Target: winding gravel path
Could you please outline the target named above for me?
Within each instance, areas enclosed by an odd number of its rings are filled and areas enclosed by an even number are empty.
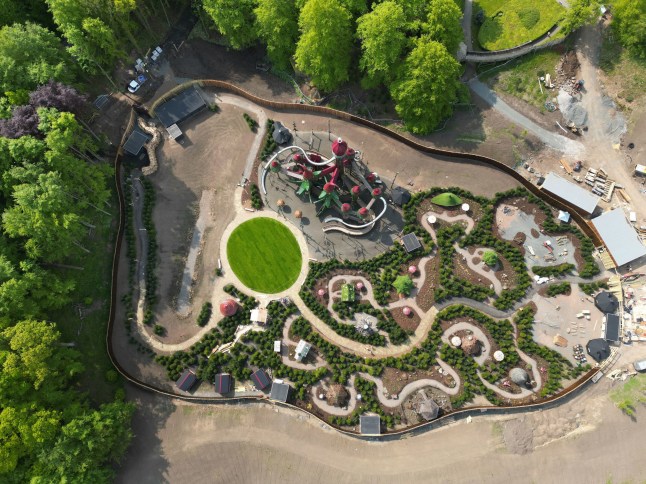
[[[489,340],[483,331],[478,327],[468,322],[458,322],[451,325],[442,335],[442,340],[448,345],[453,346],[450,342],[450,336],[459,331],[467,330],[472,332],[474,337],[482,344],[482,350],[480,355],[474,358],[474,359],[478,365],[482,366],[491,353],[491,345]]]

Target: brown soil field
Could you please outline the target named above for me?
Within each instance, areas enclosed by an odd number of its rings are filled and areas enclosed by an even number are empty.
[[[623,416],[605,396],[612,383],[604,379],[567,403],[551,409],[501,417],[475,416],[470,424],[461,421],[430,433],[422,433],[389,442],[367,442],[343,436],[317,420],[302,413],[262,404],[209,406],[189,404],[159,397],[128,387],[129,396],[139,405],[134,421],[135,440],[119,472],[116,483],[192,482],[197,483],[302,483],[305,475],[308,483],[434,483],[442,475],[447,482],[518,483],[574,483],[639,481],[643,475],[643,409],[638,409],[636,420]]]

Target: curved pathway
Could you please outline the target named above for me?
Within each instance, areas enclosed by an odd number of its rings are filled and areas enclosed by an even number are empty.
[[[257,156],[260,151],[261,145],[265,135],[267,127],[267,116],[264,110],[257,105],[239,96],[226,93],[214,94],[217,102],[236,106],[244,110],[252,112],[258,117],[258,125],[255,138],[252,144],[249,148],[249,152],[243,174],[242,184],[249,180],[254,163]]]
[[[315,363],[304,363],[296,361],[290,359],[288,354],[283,351],[283,342],[296,346],[298,343],[292,340],[289,336],[289,331],[293,322],[298,316],[290,316],[285,322],[283,329],[281,347],[281,361],[287,366],[304,370],[313,370],[327,366],[327,362],[319,355],[315,355]]]
[[[492,271],[485,271],[483,262],[476,264],[473,260],[478,256],[475,254],[470,254],[467,249],[461,248],[456,241],[454,247],[456,253],[462,257],[471,270],[490,281],[494,287],[494,291],[499,295],[502,291],[502,284]],[[429,223],[427,219],[429,215],[435,216],[439,219],[452,223],[461,221],[466,222],[467,226],[465,231],[468,235],[475,225],[475,221],[466,214],[460,214],[452,216],[444,212],[440,213],[432,211],[429,211],[422,216],[422,225],[431,235],[433,240],[437,245],[437,240],[436,229]],[[476,250],[486,250],[483,248],[476,248]]]
[[[381,404],[390,408],[394,408],[400,405],[404,401],[414,392],[423,388],[430,386],[440,390],[450,395],[456,395],[460,389],[460,380],[459,376],[455,370],[447,364],[438,358],[436,358],[438,365],[448,374],[452,377],[455,383],[454,387],[448,387],[439,381],[431,379],[422,379],[414,381],[406,385],[397,395],[397,399],[387,398],[385,395],[386,391],[381,379],[362,372],[357,373],[363,378],[371,381],[375,383],[377,387],[377,396]]]
[[[483,347],[480,356],[474,357],[474,359],[478,365],[482,366],[491,353],[491,345],[489,339],[481,329],[473,324],[468,322],[456,322],[444,331],[441,339],[448,345],[453,346],[450,342],[450,336],[459,331],[470,331],[476,339],[480,342]]]
[[[485,84],[481,82],[476,78],[472,78],[468,83],[472,91],[476,93],[479,97],[514,123],[522,127],[536,136],[547,145],[551,148],[572,156],[581,155],[584,151],[584,146],[578,141],[567,138],[559,134],[553,133],[535,123],[511,107],[505,102],[492,90]]]
[[[349,393],[348,407],[344,408],[339,407],[328,404],[325,399],[320,399],[318,394],[316,392],[316,387],[313,386],[311,391],[313,403],[322,410],[331,415],[340,416],[346,416],[351,414],[356,407],[357,401],[357,393],[354,385],[355,379],[355,375],[352,375],[349,379],[348,384],[343,386]],[[327,391],[328,389],[328,383],[321,380],[320,385]]]

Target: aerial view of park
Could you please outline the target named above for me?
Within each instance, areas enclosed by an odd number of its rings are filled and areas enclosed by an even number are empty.
[[[497,482],[578,483],[643,482],[646,471],[643,457],[646,369],[646,3],[627,0],[379,0],[112,0],[7,0],[0,17],[0,483],[86,483]]]

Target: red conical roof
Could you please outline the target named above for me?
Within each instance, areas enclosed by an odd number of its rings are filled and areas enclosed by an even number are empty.
[[[358,212],[361,217],[365,217],[367,216],[369,212],[367,208],[363,207],[361,207]]]
[[[341,210],[344,212],[349,212],[351,209],[351,205],[347,203],[343,203],[341,207]]]
[[[348,146],[346,142],[340,138],[337,139],[337,140],[333,142],[332,146],[332,150],[335,156],[342,156],[346,153]]]
[[[358,195],[360,193],[361,189],[361,187],[357,185],[356,185],[352,187],[352,192],[354,195]]]
[[[303,161],[302,160],[302,155],[299,153],[297,153],[293,155],[293,160],[297,162]]]
[[[326,193],[331,193],[333,192],[335,188],[334,184],[328,182],[328,183],[325,184],[323,188]]]
[[[237,303],[233,300],[231,299],[227,299],[220,304],[220,311],[222,315],[226,317],[233,316],[237,311],[238,307]]]
[[[376,198],[377,197],[381,196],[381,192],[382,193],[380,188],[374,188],[372,192],[372,196]]]
[[[373,183],[376,179],[376,175],[374,173],[370,173],[366,176],[366,180],[370,183]]]

